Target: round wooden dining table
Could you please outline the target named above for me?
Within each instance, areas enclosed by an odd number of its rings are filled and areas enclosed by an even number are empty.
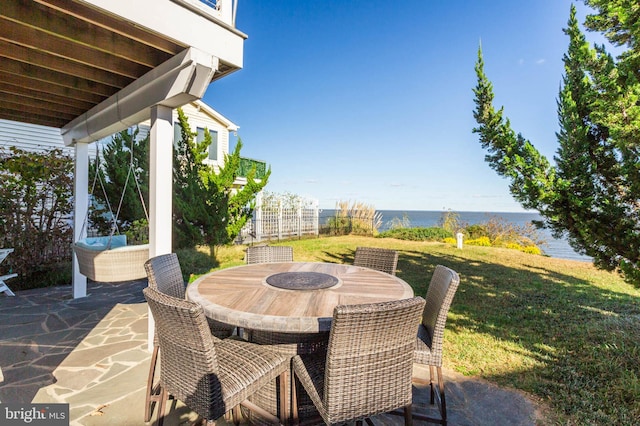
[[[248,334],[248,339],[257,344],[269,344],[273,349],[289,355],[318,352],[326,350],[334,309],[337,305],[373,303],[404,299],[413,297],[413,290],[405,281],[393,275],[367,268],[343,264],[304,262],[250,264],[212,272],[199,278],[187,287],[187,298],[201,305],[209,318],[244,329]],[[280,416],[278,394],[274,382],[262,388],[248,399],[275,416]],[[312,402],[303,390],[297,388],[292,401],[300,418],[290,420],[295,424],[304,419],[317,418],[318,414]],[[251,424],[266,425],[271,423],[255,413],[243,411]],[[290,411],[285,417],[292,417]]]
[[[338,305],[374,303],[409,298],[413,297],[413,290],[405,281],[395,276],[367,268],[343,264],[308,262],[287,262],[283,263],[264,263],[247,265],[211,272],[199,278],[187,287],[187,298],[203,306],[206,315],[215,320],[246,329],[286,333],[316,333],[330,331],[334,307]]]

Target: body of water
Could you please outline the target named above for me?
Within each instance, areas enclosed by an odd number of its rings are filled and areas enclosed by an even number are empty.
[[[438,225],[445,211],[412,211],[380,210],[378,211],[382,216],[382,225],[379,230],[382,231],[389,229],[394,219],[401,220],[406,216],[409,222],[411,227],[433,227]],[[542,220],[542,217],[537,213],[526,212],[522,213],[476,212],[453,212],[459,215],[458,219],[460,223],[468,225],[483,223],[487,222],[493,218],[512,223],[516,226],[522,227],[530,223],[535,220]],[[540,247],[546,255],[551,257],[575,260],[586,261],[590,262],[591,258],[575,252],[566,240],[553,238],[551,234],[548,230],[542,229],[537,233],[546,243]],[[335,214],[335,210],[323,210],[320,216],[323,224],[327,218]]]

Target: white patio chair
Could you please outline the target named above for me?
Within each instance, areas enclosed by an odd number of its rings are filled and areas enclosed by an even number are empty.
[[[9,296],[15,296],[15,295],[5,282],[5,280],[16,277],[18,275],[15,273],[9,273],[11,274],[1,275],[0,278],[0,293],[3,292]],[[12,247],[7,249],[0,249],[0,264],[7,256],[15,250]]]

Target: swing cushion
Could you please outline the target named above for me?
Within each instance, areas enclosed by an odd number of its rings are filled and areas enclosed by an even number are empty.
[[[99,246],[87,246],[85,242],[73,244],[73,248],[77,258],[79,270],[81,274],[92,280],[100,282],[117,282],[141,279],[146,277],[146,272],[143,264],[149,259],[149,244],[125,246],[114,248],[107,250],[105,245],[101,248],[96,248]]]
[[[111,242],[110,249],[127,246],[126,235],[115,235],[110,238],[109,236],[97,237],[89,237],[83,240],[76,242],[76,245],[87,249],[96,251],[100,251],[108,249],[109,241],[111,239],[110,244]]]

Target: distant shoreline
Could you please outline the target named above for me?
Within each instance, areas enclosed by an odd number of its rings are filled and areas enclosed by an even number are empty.
[[[535,220],[544,220],[537,211],[523,212],[497,212],[475,211],[454,211],[444,210],[440,211],[420,210],[376,210],[382,217],[382,225],[379,230],[383,231],[389,228],[394,217],[402,220],[406,214],[411,227],[430,227],[437,226],[442,215],[448,213],[458,214],[460,222],[471,225],[486,222],[494,216],[518,226],[524,226]],[[547,243],[541,247],[545,255],[556,258],[575,260],[589,262],[593,261],[590,257],[579,254],[569,245],[567,240],[554,238],[548,230],[542,229],[538,231]],[[319,216],[320,224],[325,224],[329,218],[335,216],[336,209],[322,209]]]

